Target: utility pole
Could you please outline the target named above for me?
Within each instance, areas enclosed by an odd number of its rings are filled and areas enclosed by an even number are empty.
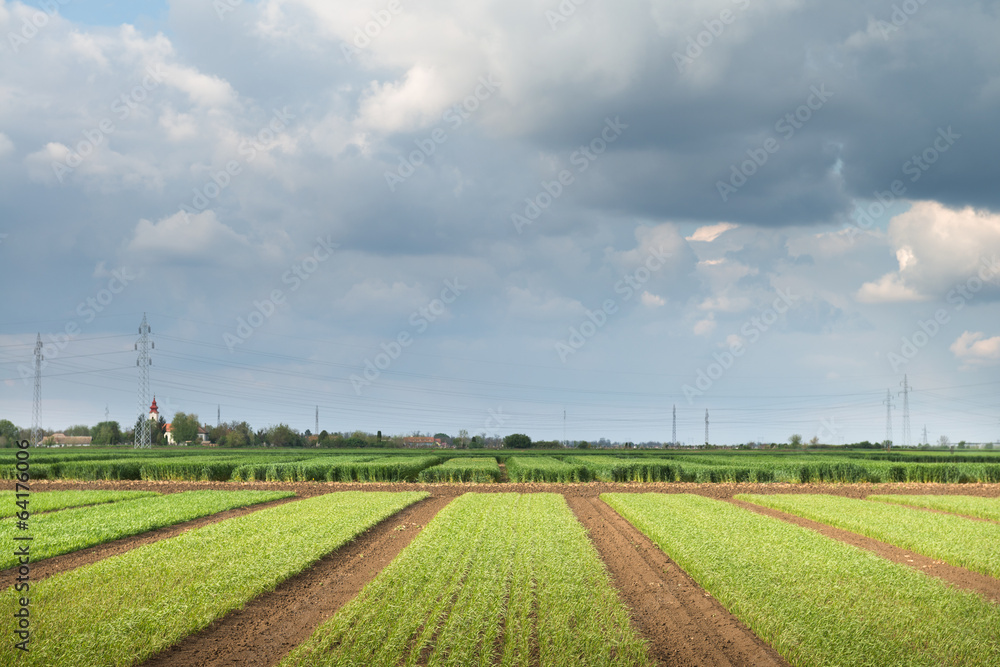
[[[139,328],[140,339],[135,343],[135,349],[138,353],[137,360],[137,366],[139,370],[138,399],[139,407],[139,417],[134,442],[134,448],[150,448],[151,444],[150,426],[147,412],[150,406],[149,373],[149,367],[152,362],[149,355],[150,348],[155,346],[149,339],[150,330],[145,312]]]
[[[568,447],[568,442],[566,434],[567,434],[566,427],[566,411],[564,408],[563,415],[563,445]]]
[[[705,419],[705,445],[708,446],[709,444],[709,412],[706,408]]]
[[[677,447],[677,441],[676,418],[676,404],[674,404],[673,407],[672,433],[672,438],[671,442],[673,447]]]
[[[44,357],[42,353],[43,347],[39,332],[37,336],[36,343],[34,350],[35,368],[32,419],[31,441],[30,446],[37,446],[40,442],[39,438],[41,430],[41,363]]]
[[[217,427],[221,426],[221,404],[217,404]]]
[[[318,439],[319,435],[319,421],[318,406],[317,404],[315,411],[315,430],[314,434]]]
[[[886,398],[884,402],[886,406],[886,435],[885,442],[887,450],[891,449],[893,435],[892,428],[891,410],[892,408],[892,399],[891,390],[887,389]]]
[[[903,389],[901,393],[903,397],[903,430],[902,445],[908,448],[911,444],[910,419],[908,396],[910,389],[907,376],[904,373],[904,380],[902,383]]]

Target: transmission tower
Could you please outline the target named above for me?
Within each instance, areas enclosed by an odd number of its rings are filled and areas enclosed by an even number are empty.
[[[109,407],[107,403],[106,402],[105,418],[105,422],[110,421],[110,416]]]
[[[148,351],[155,346],[149,339],[150,329],[144,313],[139,329],[140,338],[135,344],[135,349],[138,353],[137,360],[137,366],[139,370],[138,400],[139,406],[139,416],[136,428],[134,448],[150,448],[151,444],[150,426],[147,412],[150,406],[149,373],[149,367],[152,363]]]
[[[910,418],[908,396],[910,388],[908,384],[908,378],[904,373],[903,389],[901,393],[903,397],[903,427],[902,446],[909,447],[911,443]]]
[[[568,446],[568,442],[566,434],[567,433],[566,428],[566,411],[564,408],[563,415],[563,442],[565,446]]]
[[[887,450],[891,448],[893,435],[892,428],[891,409],[892,411],[892,399],[891,390],[887,388],[887,394],[884,402],[886,406],[886,436],[885,441]]]
[[[318,439],[319,435],[319,420],[318,405],[316,406],[315,415],[315,429],[314,433],[317,437]]]
[[[709,444],[709,412],[706,408],[705,419],[705,445],[708,446]]]
[[[221,424],[221,404],[217,404],[217,427],[222,425]]]
[[[929,445],[926,425],[924,425],[923,429],[922,444],[927,445],[928,443]]]
[[[677,442],[676,415],[676,406],[674,403],[673,410],[672,435],[671,443],[675,447],[677,446]]]
[[[40,333],[38,333],[34,350],[35,366],[31,437],[31,446],[37,446],[40,442],[39,437],[41,430],[41,363],[44,357],[42,353],[43,345],[40,337]]]

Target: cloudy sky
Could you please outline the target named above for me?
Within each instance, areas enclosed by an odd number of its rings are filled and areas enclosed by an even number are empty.
[[[45,341],[42,426],[55,429],[112,418],[129,425],[137,415],[135,339],[145,312],[155,340],[150,385],[168,419],[175,412],[313,429],[317,405],[322,430],[525,433],[537,439],[670,440],[674,405],[681,442],[702,443],[708,409],[712,442],[785,441],[793,432],[835,443],[886,437],[886,391],[892,392],[894,441],[903,441],[903,374],[910,384],[911,443],[942,436],[979,442],[1000,439],[1000,169],[1000,2],[732,0],[681,2],[625,0],[362,0],[0,1],[0,417],[30,426],[34,337]]]

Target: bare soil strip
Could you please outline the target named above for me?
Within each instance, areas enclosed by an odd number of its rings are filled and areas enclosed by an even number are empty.
[[[591,540],[611,574],[614,583],[630,609],[633,623],[650,644],[650,655],[662,665],[788,665],[776,651],[758,637],[697,584],[651,541],[598,498],[567,497],[568,505],[589,532]]]
[[[343,547],[328,555],[300,574],[280,584],[275,591],[257,597],[240,610],[231,613],[143,663],[143,667],[173,667],[264,666],[275,665],[293,648],[308,638],[317,627],[351,599],[401,552],[453,497],[440,495],[425,499],[388,518]]]
[[[39,480],[32,482],[32,491],[72,489],[150,490],[165,493],[202,489],[225,490],[241,489],[262,490],[289,490],[306,497],[339,491],[427,491],[434,495],[456,497],[468,492],[496,493],[501,492],[531,493],[536,492],[559,493],[567,497],[596,497],[605,492],[632,493],[693,493],[717,499],[727,500],[740,493],[823,493],[861,499],[873,494],[969,495],[1000,498],[1000,483],[985,484],[891,483],[880,484],[864,483],[849,484],[733,483],[683,483],[675,482],[619,483],[594,482],[584,483],[437,483],[433,484],[401,482],[391,483],[285,482],[192,482]]]
[[[31,563],[31,578],[36,581],[44,579],[56,574],[94,563],[109,557],[118,555],[144,545],[173,537],[197,528],[297,500],[295,496],[225,511],[185,522],[167,526],[73,552]],[[13,580],[16,567],[0,572],[0,580]],[[44,539],[37,535],[35,539]]]
[[[977,592],[993,602],[1000,602],[1000,580],[915,553],[865,536],[776,510],[737,500],[730,500],[734,504],[766,516],[770,516],[796,525],[814,530],[826,536],[872,552],[891,561],[905,565],[941,579],[953,586]]]

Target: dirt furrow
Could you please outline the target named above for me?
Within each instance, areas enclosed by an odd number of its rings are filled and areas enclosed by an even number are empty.
[[[780,519],[796,525],[814,530],[828,537],[872,552],[891,561],[905,565],[941,579],[954,586],[976,592],[995,602],[1000,602],[1000,580],[956,566],[852,532],[776,510],[737,500],[730,500],[734,504],[763,515]]]
[[[173,537],[197,528],[297,500],[299,498],[291,497],[225,511],[188,521],[156,529],[73,552],[35,562],[31,566],[31,577],[33,581],[39,581],[59,573],[85,566],[113,556],[119,555],[139,547]],[[0,580],[10,581],[14,576],[16,567],[0,572]],[[41,536],[36,534],[35,540],[45,539]]]
[[[395,558],[453,497],[449,496],[432,496],[409,507],[383,521],[343,547],[327,555],[310,568],[251,601],[242,609],[233,612],[143,663],[143,667],[211,667],[230,666],[253,667],[277,664],[290,650],[308,638],[318,626],[359,593],[361,589]]]
[[[651,655],[662,665],[698,666],[703,665],[788,665],[777,652],[759,638],[698,585],[650,540],[598,498],[567,497],[567,502],[577,517],[588,530],[591,540],[611,574],[615,585],[629,607],[635,626],[650,643]]]

